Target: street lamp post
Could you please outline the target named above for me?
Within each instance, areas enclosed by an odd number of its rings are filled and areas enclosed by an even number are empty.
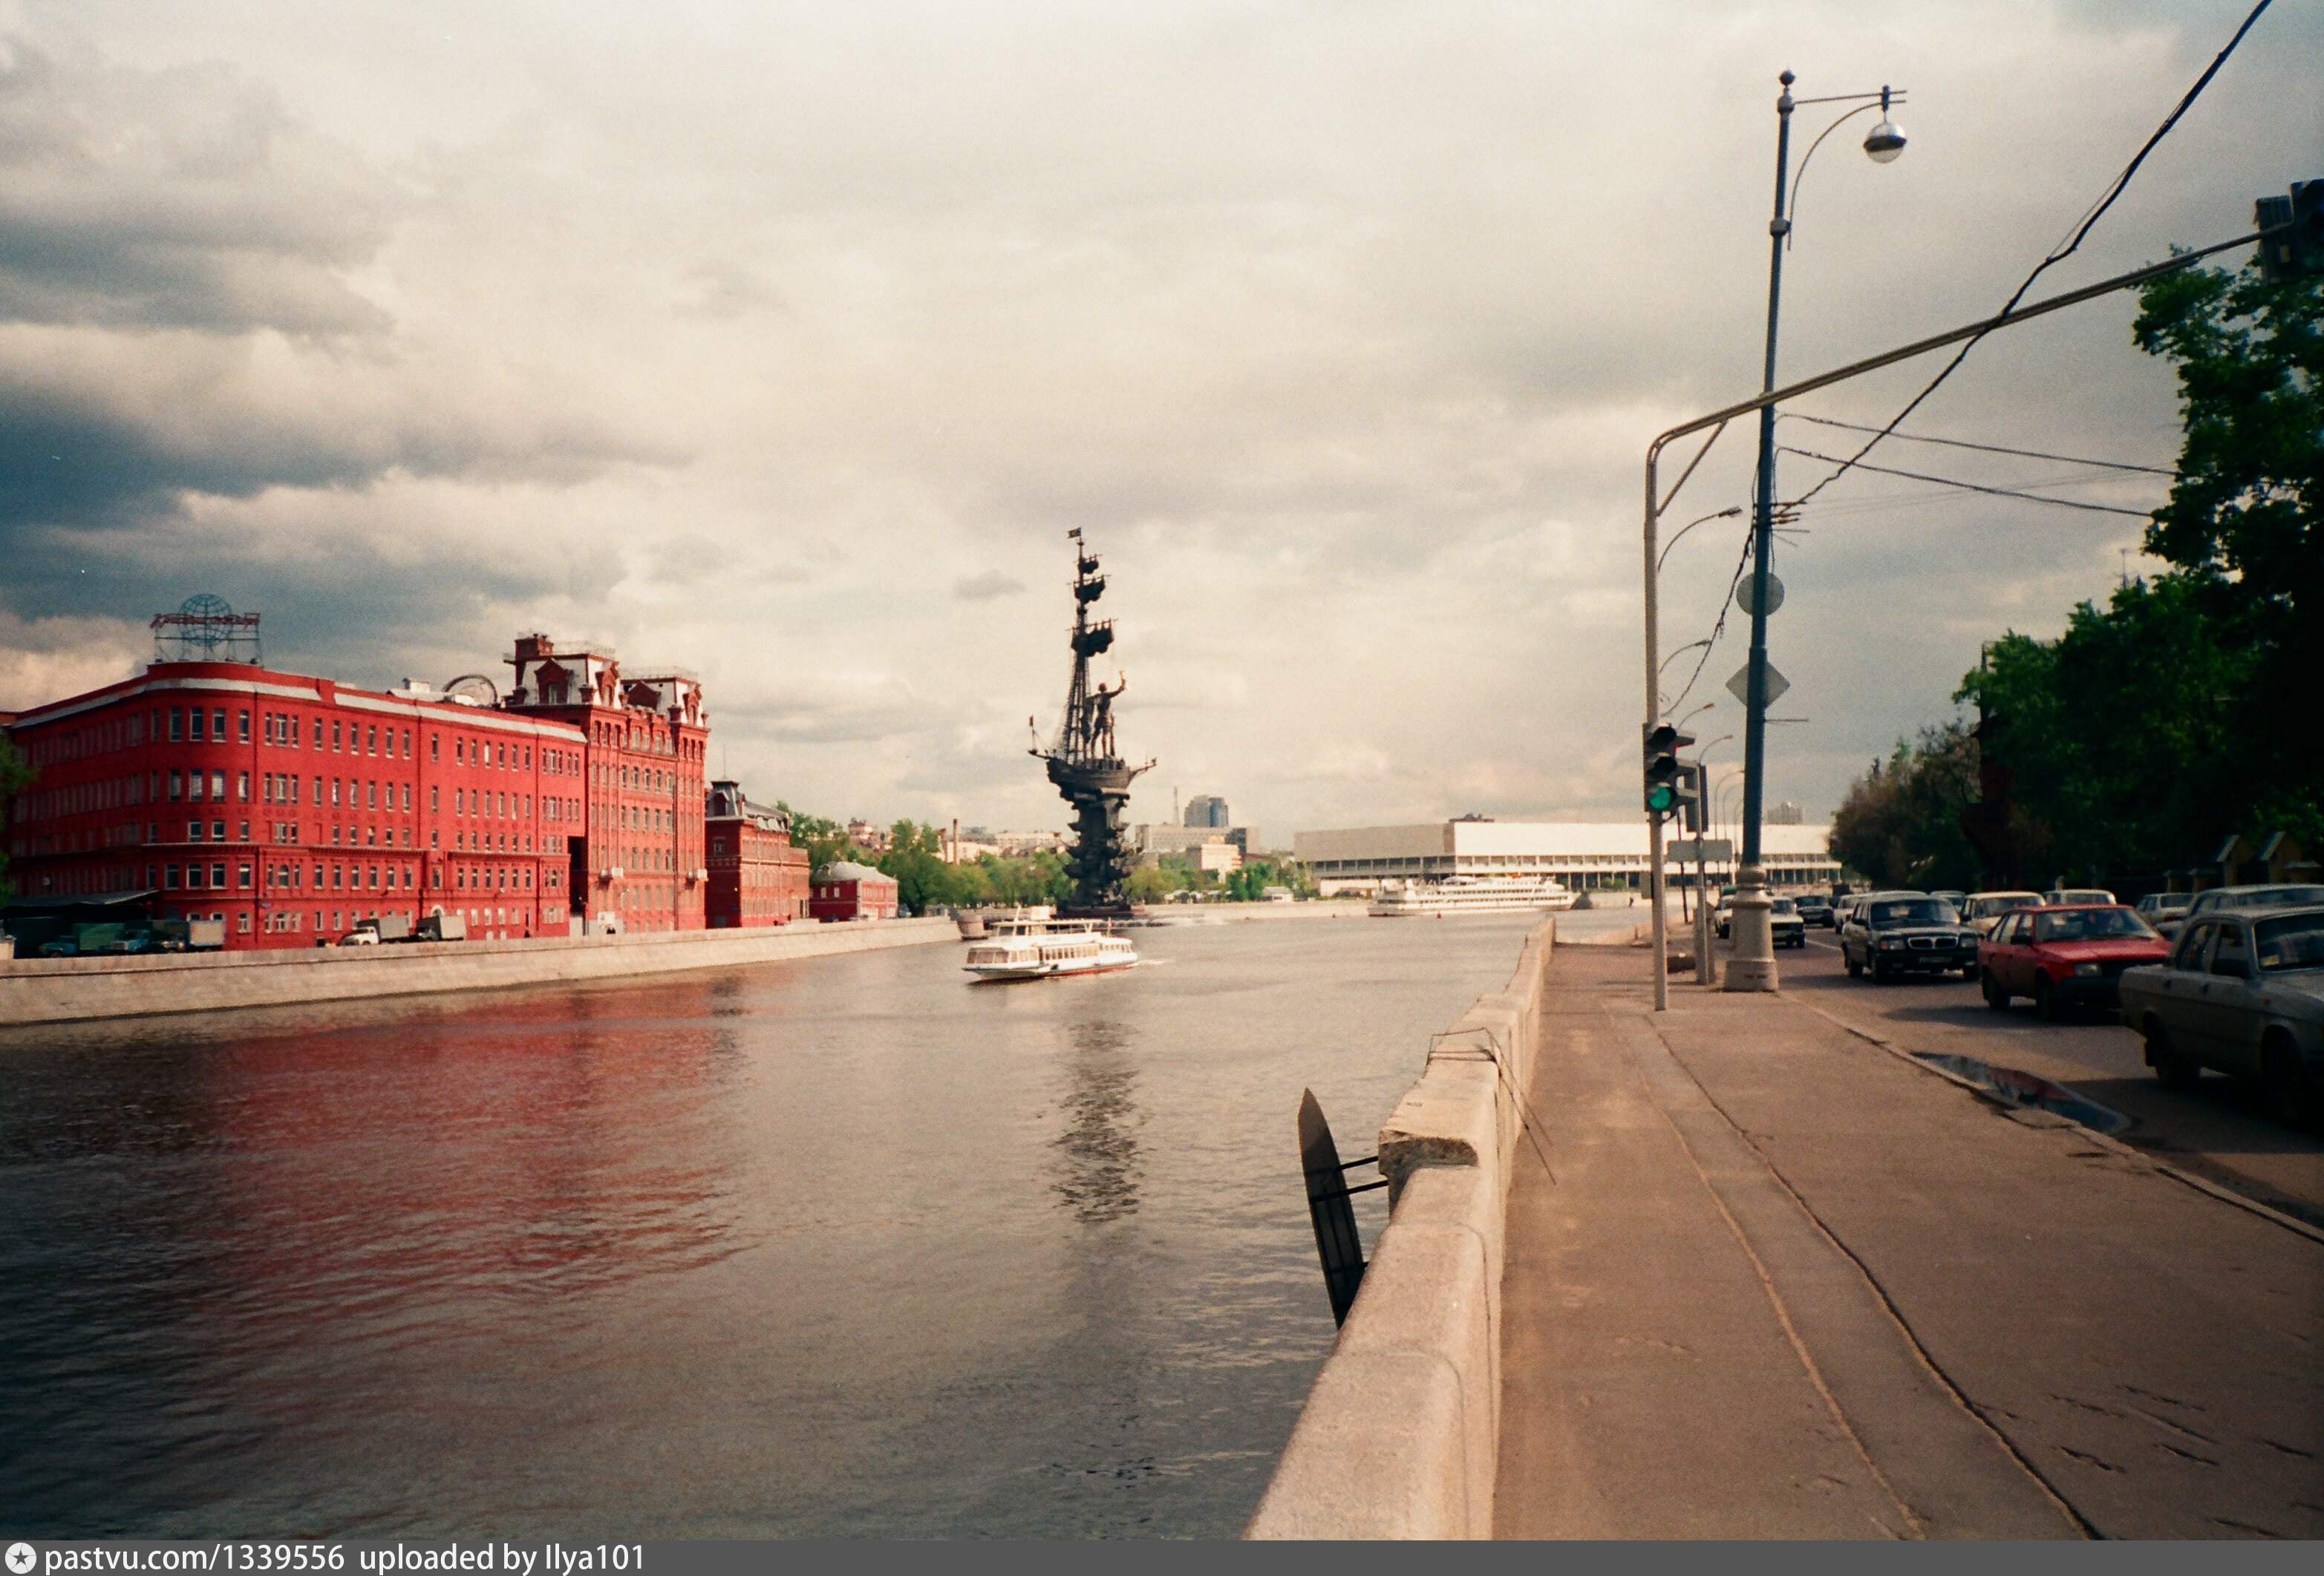
[[[1768,677],[1766,642],[1774,530],[1775,407],[1772,402],[1761,405],[1753,522],[1749,651],[1747,663],[1744,785],[1735,899],[1730,924],[1732,946],[1724,988],[1731,991],[1771,991],[1778,987],[1761,843]],[[1769,289],[1763,366],[1763,396],[1775,392],[1783,261],[1792,233],[1798,186],[1787,187],[1791,115],[1801,104],[1856,103],[1821,134],[1800,166],[1802,178],[1816,149],[1840,124],[1872,108],[1875,97],[1883,118],[1863,144],[1868,156],[1885,164],[1901,153],[1905,139],[1886,115],[1895,97],[1885,86],[1877,95],[1848,95],[1795,101],[1789,91],[1795,76],[1787,69],[1778,77],[1783,89],[1775,105],[1779,120],[1773,208]]]

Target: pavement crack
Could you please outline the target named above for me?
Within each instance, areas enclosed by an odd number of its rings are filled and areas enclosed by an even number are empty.
[[[2122,1414],[2107,1407],[2060,1393],[2052,1392],[2052,1398],[2068,1405],[2119,1421]]]
[[[2262,1436],[2255,1436],[2259,1443],[2283,1453],[2310,1461],[2317,1459],[2313,1452]]]
[[[2202,1412],[2209,1410],[2201,1405],[2180,1399],[2129,1383],[2122,1383],[2117,1387],[2126,1392],[2161,1404],[2195,1412]]]
[[[2166,1442],[2156,1442],[2156,1448],[2160,1449],[2187,1461],[2213,1467],[2218,1466],[2220,1462],[2216,1460],[2180,1447]]]
[[[2218,1441],[2165,1417],[2134,1407],[2129,1409],[2132,1414],[2168,1431],[2217,1448]]]
[[[2273,1541],[2281,1541],[2283,1535],[2264,1527],[2227,1517],[2213,1516],[2209,1518],[2214,1525],[2255,1535]]]
[[[2065,1445],[2058,1445],[2058,1449],[2066,1456],[2110,1474],[2119,1474],[2125,1470],[2099,1457]]]

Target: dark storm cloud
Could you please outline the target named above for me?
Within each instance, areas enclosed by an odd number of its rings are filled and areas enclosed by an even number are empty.
[[[0,322],[184,327],[234,333],[269,327],[293,334],[378,333],[389,316],[349,288],[339,272],[370,258],[386,237],[401,196],[352,153],[290,121],[271,91],[216,64],[147,73],[105,65],[78,51],[52,51],[20,36],[0,37]]]

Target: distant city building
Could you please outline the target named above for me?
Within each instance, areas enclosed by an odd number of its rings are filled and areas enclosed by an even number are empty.
[[[706,917],[708,928],[747,928],[784,925],[807,915],[810,884],[807,853],[791,844],[789,817],[781,810],[752,803],[735,780],[714,781],[707,795],[705,824],[708,874]]]
[[[1763,818],[1763,825],[1799,825],[1804,823],[1803,807],[1794,802],[1784,801],[1768,809]]]
[[[1164,825],[1139,825],[1132,829],[1131,843],[1142,863],[1153,864],[1165,855],[1181,855],[1206,845],[1223,844],[1236,849],[1239,858],[1248,858],[1263,848],[1253,827],[1193,825],[1176,826]]]
[[[1605,824],[1463,819],[1416,825],[1304,832],[1295,834],[1295,853],[1324,894],[1372,890],[1392,880],[1440,880],[1449,877],[1553,877],[1574,890],[1643,889],[1648,871],[1647,831],[1642,820]],[[1829,852],[1830,826],[1766,825],[1762,833],[1762,855],[1772,884],[1782,888],[1837,881],[1840,866]],[[1731,874],[1731,866],[1712,862],[1708,872],[1714,880]],[[1676,876],[1680,867],[1673,862],[1666,873]]]
[[[872,853],[885,853],[890,846],[890,833],[859,817],[849,820],[844,829],[846,836],[855,845]]]
[[[1243,862],[1241,848],[1231,843],[1222,841],[1197,844],[1184,850],[1179,855],[1194,872],[1209,874],[1231,874],[1240,868]]]
[[[899,910],[898,881],[880,871],[851,862],[838,861],[815,873],[810,898],[810,913],[820,923],[895,918]]]
[[[1188,801],[1183,814],[1183,825],[1187,827],[1224,828],[1231,825],[1228,803],[1220,796],[1204,795],[1196,797]]]

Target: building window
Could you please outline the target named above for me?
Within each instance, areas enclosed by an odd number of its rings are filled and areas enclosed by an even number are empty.
[[[240,802],[246,803],[251,802],[251,775],[246,770],[238,774],[238,797]]]
[[[182,797],[182,774],[179,771],[173,770],[169,773],[169,784],[168,797],[171,802],[180,802]]]
[[[249,889],[253,884],[253,867],[247,863],[238,867],[238,886],[243,889]]]
[[[180,867],[173,863],[164,866],[165,885],[168,889],[177,889],[180,884]]]
[[[366,753],[374,756],[377,755],[378,735],[378,728],[374,725],[366,728]]]
[[[238,742],[245,743],[251,742],[251,712],[244,710],[238,713]]]
[[[430,761],[440,761],[440,735],[430,735]]]
[[[227,714],[224,708],[218,708],[213,714],[214,723],[212,735],[215,741],[222,743],[227,742]]]
[[[190,729],[189,737],[191,742],[203,742],[205,738],[205,713],[200,707],[190,709],[189,718]]]

